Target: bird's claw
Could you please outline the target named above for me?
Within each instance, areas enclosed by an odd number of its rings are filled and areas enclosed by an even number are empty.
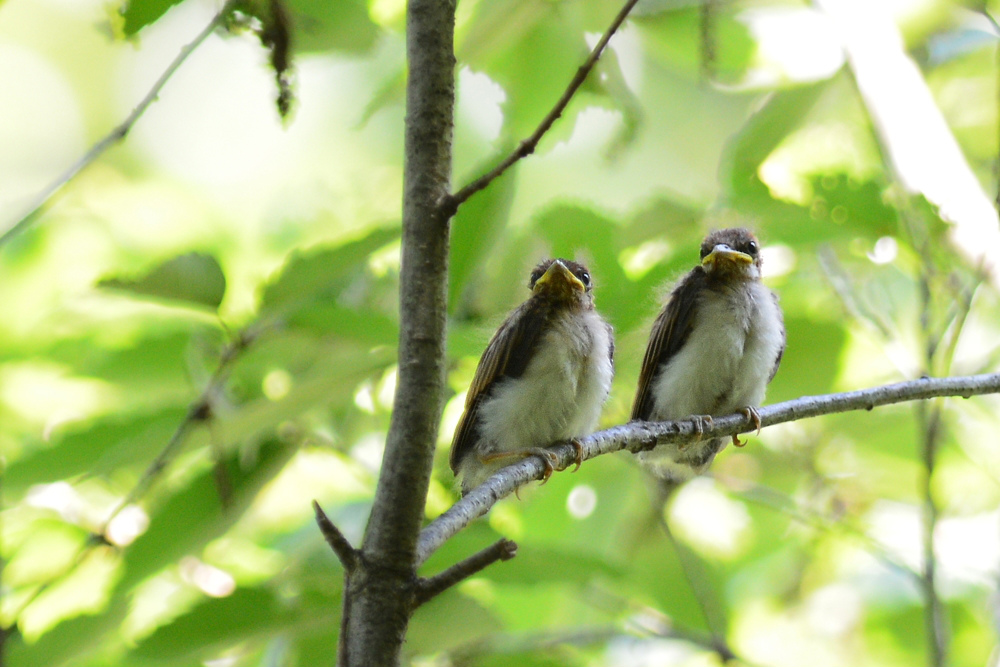
[[[568,440],[568,443],[574,448],[575,454],[573,462],[575,466],[571,472],[576,473],[582,466],[584,449],[582,445],[576,438]]]
[[[713,426],[713,418],[709,415],[695,415],[690,418],[696,437],[693,442],[697,442],[701,440],[704,430]],[[685,449],[687,442],[677,447],[681,450]]]
[[[542,461],[545,467],[541,481],[543,485],[547,482],[555,470],[558,464],[558,460],[554,453],[544,448],[531,448],[523,451],[525,456],[538,456]]]
[[[754,407],[748,406],[739,411],[752,422],[756,429],[756,434],[759,436],[761,428],[761,419],[758,410]],[[744,447],[746,443],[745,441],[740,441],[737,434],[732,434],[732,441],[735,447]]]

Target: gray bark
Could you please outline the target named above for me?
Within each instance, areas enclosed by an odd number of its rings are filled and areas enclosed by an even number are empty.
[[[417,598],[416,545],[423,515],[438,427],[443,404],[448,248],[448,218],[437,206],[449,193],[454,96],[454,0],[410,0],[407,11],[407,40],[409,71],[406,102],[403,222],[400,286],[400,338],[398,379],[393,411],[374,503],[355,569],[347,573],[339,664],[347,667],[397,666],[408,622]]]

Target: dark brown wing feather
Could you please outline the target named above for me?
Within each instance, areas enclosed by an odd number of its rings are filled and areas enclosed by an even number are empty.
[[[459,463],[473,448],[478,439],[479,409],[495,383],[505,378],[517,378],[523,374],[535,351],[552,309],[548,301],[532,297],[512,312],[493,336],[481,358],[467,396],[465,409],[455,430],[450,457],[450,466],[456,474]]]
[[[632,420],[648,420],[653,407],[653,397],[651,393],[651,387],[659,369],[679,351],[687,339],[693,327],[694,308],[698,293],[705,287],[706,275],[700,266],[687,274],[672,292],[669,301],[654,322],[641,369],[631,417]]]

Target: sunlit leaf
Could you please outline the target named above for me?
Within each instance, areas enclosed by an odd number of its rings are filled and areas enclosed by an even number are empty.
[[[180,4],[181,0],[127,0],[122,10],[122,14],[125,20],[124,25],[124,34],[130,37],[134,35],[144,27],[156,21],[175,5]]]
[[[217,309],[225,294],[226,284],[225,276],[217,260],[211,255],[200,253],[189,253],[168,260],[138,278],[106,278],[97,283],[100,287],[116,289],[144,296],[150,296],[171,301],[179,301]]]

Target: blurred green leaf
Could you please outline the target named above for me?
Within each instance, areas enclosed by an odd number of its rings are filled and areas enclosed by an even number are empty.
[[[828,86],[827,80],[816,83],[771,93],[765,104],[751,116],[740,131],[730,139],[721,160],[719,171],[723,191],[730,198],[758,195],[767,191],[758,176],[758,168],[788,135],[797,128]]]
[[[561,3],[542,3],[531,0],[494,0],[476,5],[476,19],[467,33],[458,39],[457,53],[459,58],[474,70],[486,73],[506,90],[507,98],[503,104],[505,136],[520,139],[530,134],[555,104],[589,51],[577,11],[572,5]],[[565,117],[544,140],[543,146],[569,134],[574,124]]]
[[[97,284],[101,287],[122,290],[144,296],[150,296],[168,300],[185,302],[214,309],[218,308],[225,294],[226,282],[222,269],[217,259],[211,255],[192,252],[172,258],[154,268],[141,277],[133,279],[115,278],[105,278]]]
[[[131,652],[136,658],[155,661],[180,658],[194,659],[211,657],[211,653],[240,642],[273,638],[278,633],[294,632],[303,627],[338,627],[339,621],[340,597],[334,589],[321,598],[313,595],[287,597],[267,588],[238,589],[231,596],[207,599],[190,611],[162,627],[145,639]],[[335,642],[326,647],[330,653],[335,650]]]
[[[10,464],[4,472],[4,486],[7,493],[17,494],[31,485],[75,478],[84,475],[107,474],[125,466],[150,461],[164,447],[183,420],[187,410],[186,406],[170,408],[151,414],[116,415],[96,423],[83,425],[67,433],[55,436],[55,445],[34,450],[29,455]]]
[[[290,15],[293,27],[291,41],[293,50],[301,53],[332,52],[362,53],[371,49],[379,35],[379,27],[370,20],[367,3],[362,0],[337,0],[333,3],[326,0],[285,0],[286,9]]]
[[[516,179],[517,169],[516,165],[460,207],[451,225],[451,245],[449,283],[449,309],[453,314],[461,305],[463,294],[482,277],[488,255],[494,252],[502,233],[507,227],[511,205],[516,191]],[[509,152],[505,147],[492,157],[471,170],[470,179],[474,179],[487,172]]]
[[[790,316],[786,314],[785,323],[787,340],[786,347],[779,369],[767,391],[767,402],[773,403],[804,396],[832,392],[841,367],[841,356],[846,340],[846,331],[840,323]]]
[[[318,247],[303,251],[297,251],[290,256],[280,274],[267,285],[261,297],[261,311],[262,315],[283,316],[301,308],[325,301],[334,301],[340,292],[353,282],[363,276],[370,254],[386,246],[399,237],[399,230],[395,228],[373,230],[361,238],[330,247]]]

